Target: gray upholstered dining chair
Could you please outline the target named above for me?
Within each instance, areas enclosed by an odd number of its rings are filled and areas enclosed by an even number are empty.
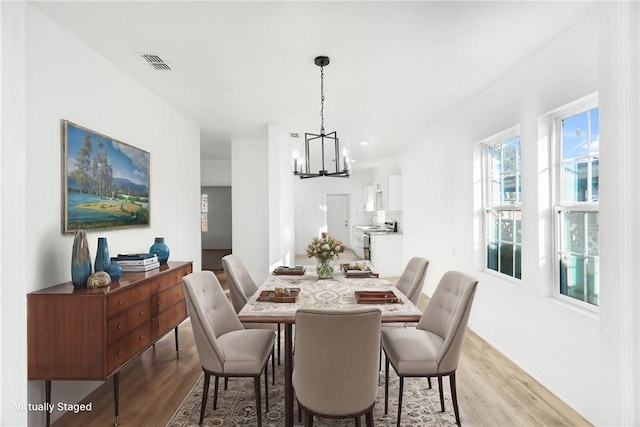
[[[376,400],[378,381],[378,351],[380,332],[381,312],[375,308],[359,308],[361,309],[339,311],[335,310],[299,309],[296,313],[296,325],[293,377],[292,381],[297,399],[305,415],[305,427],[313,424],[313,416],[328,418],[354,418],[358,427],[360,423],[360,418],[364,413],[367,426],[373,426],[373,408]]]
[[[215,377],[214,398],[214,411],[217,407],[218,381],[219,377],[253,377],[256,399],[256,409],[259,427],[262,423],[260,385],[260,376],[264,371],[265,379],[265,404],[267,413],[269,408],[268,395],[267,365],[269,356],[273,356],[275,332],[264,329],[244,329],[215,275],[210,271],[202,271],[189,274],[183,278],[188,312],[190,316],[196,346],[204,374],[204,384],[199,425],[203,422],[211,374]]]
[[[445,411],[442,381],[442,376],[449,376],[452,399],[456,421],[460,426],[460,419],[457,398],[455,375],[461,351],[462,343],[478,281],[465,273],[450,271],[443,276],[415,328],[396,328],[382,330],[382,345],[386,356],[385,383],[385,415],[388,411],[388,396],[389,364],[391,364],[399,377],[399,391],[397,425],[400,426],[404,377],[437,377],[442,411]]]
[[[222,266],[228,280],[229,290],[233,306],[236,313],[240,311],[252,296],[257,292],[258,288],[248,271],[238,256],[231,254],[222,257]],[[280,365],[280,334],[281,328],[280,324],[266,323],[247,323],[243,325],[248,329],[272,329],[277,331],[277,345],[278,365]]]
[[[419,257],[413,257],[408,263],[398,281],[396,286],[413,304],[417,306],[421,295],[427,270],[430,262],[427,259]]]

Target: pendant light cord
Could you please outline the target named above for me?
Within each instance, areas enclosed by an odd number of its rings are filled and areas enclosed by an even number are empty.
[[[323,66],[320,66],[321,76],[321,83],[320,87],[321,95],[321,107],[320,111],[321,119],[321,123],[320,134],[323,135],[325,134],[324,125],[324,114],[323,116],[324,110],[324,93],[323,80],[324,76],[323,71]]]

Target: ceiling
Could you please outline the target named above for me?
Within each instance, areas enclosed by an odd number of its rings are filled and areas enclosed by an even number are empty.
[[[374,167],[409,143],[414,142],[424,132],[543,47],[592,10],[596,3],[452,1],[372,2],[346,2],[268,1],[264,2],[174,1],[60,2],[28,2],[199,125],[201,128],[201,159],[230,158],[232,138],[266,138],[267,123],[279,124],[285,133],[298,133],[302,141],[306,132],[320,132],[320,69],[314,63],[314,56],[329,55],[331,62],[324,70],[325,106],[325,131],[336,131],[341,141],[350,143],[355,170]],[[171,71],[158,71],[140,57],[141,53],[155,53],[169,65]]]

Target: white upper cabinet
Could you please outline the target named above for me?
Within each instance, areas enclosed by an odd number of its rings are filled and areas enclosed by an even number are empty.
[[[362,194],[363,206],[363,210],[367,212],[372,212],[376,210],[375,201],[375,196],[374,185],[368,185],[363,187]]]
[[[384,180],[364,187],[362,195],[363,203],[363,210],[367,212],[382,211],[402,211],[402,175],[390,175]]]

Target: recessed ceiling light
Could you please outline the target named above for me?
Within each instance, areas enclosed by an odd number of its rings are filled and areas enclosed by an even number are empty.
[[[368,145],[368,142],[367,141],[364,141],[360,142],[361,147],[362,146],[364,146]]]

